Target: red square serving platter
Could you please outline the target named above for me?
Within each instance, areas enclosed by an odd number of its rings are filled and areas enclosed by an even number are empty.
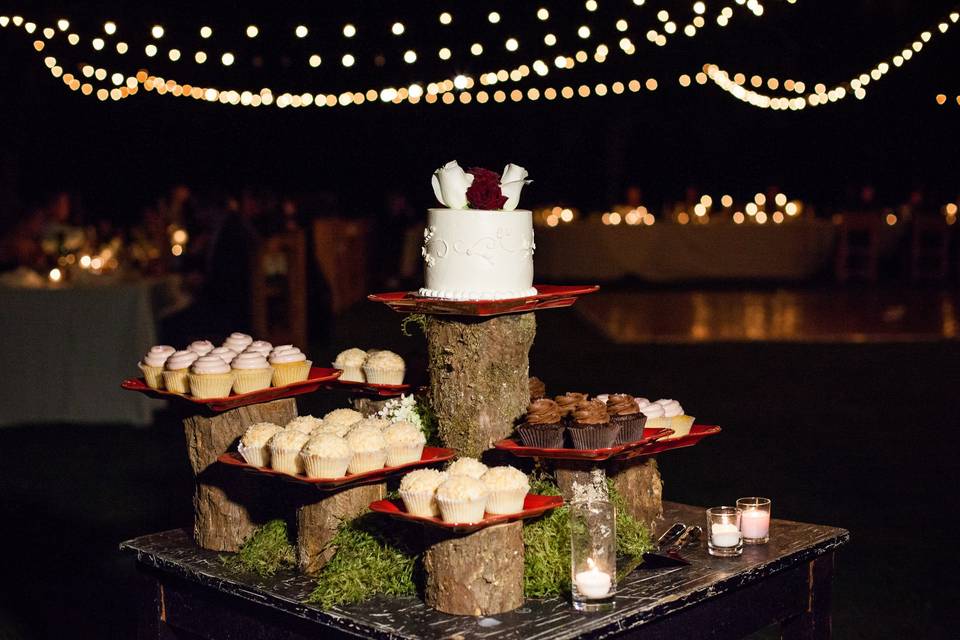
[[[649,456],[668,451],[693,446],[697,444],[704,438],[721,432],[721,427],[713,425],[694,425],[689,434],[675,438],[665,438],[652,443],[645,447],[627,452],[619,458],[626,459]]]
[[[568,307],[573,305],[578,297],[592,293],[599,289],[598,285],[563,286],[559,285],[535,285],[538,294],[526,297],[502,300],[488,300],[460,301],[420,296],[417,292],[395,292],[372,294],[368,296],[369,300],[386,304],[395,311],[403,313],[418,313],[442,315],[489,316],[506,314],[521,313],[539,310]]]
[[[524,501],[523,510],[517,513],[500,515],[486,514],[482,521],[474,523],[448,523],[437,517],[414,516],[407,511],[401,499],[373,501],[369,506],[371,511],[384,514],[397,519],[420,523],[448,531],[460,533],[470,533],[489,526],[538,516],[550,510],[564,505],[562,497],[533,494],[527,494]]]
[[[304,475],[296,475],[278,471],[268,468],[260,467],[247,463],[238,452],[228,452],[218,456],[218,461],[226,465],[240,468],[259,475],[278,477],[282,479],[314,486],[320,489],[328,489],[339,488],[355,484],[364,484],[381,480],[398,473],[443,462],[452,459],[455,455],[455,449],[426,446],[420,460],[396,466],[383,468],[356,474],[349,474],[340,478],[309,478]]]
[[[607,448],[596,449],[550,448],[529,447],[514,439],[505,439],[497,442],[493,445],[498,449],[506,451],[520,457],[533,457],[553,459],[604,461],[614,457],[622,458],[626,452],[643,449],[672,434],[673,429],[657,428],[644,428],[643,439]]]
[[[127,379],[120,384],[121,388],[142,393],[150,397],[160,399],[175,399],[206,407],[215,412],[221,412],[240,407],[314,392],[326,383],[336,380],[342,373],[340,369],[312,367],[306,380],[296,382],[280,387],[272,387],[242,394],[233,394],[224,398],[208,399],[197,399],[189,395],[154,389],[148,386],[143,378]]]
[[[367,382],[352,381],[337,379],[335,382],[336,386],[349,390],[378,395],[382,397],[392,397],[399,396],[410,391],[413,385],[409,384],[390,385],[388,384],[374,384]]]

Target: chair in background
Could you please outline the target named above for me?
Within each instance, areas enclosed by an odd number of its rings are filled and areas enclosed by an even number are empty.
[[[834,218],[838,225],[838,242],[836,256],[835,273],[838,281],[846,282],[853,278],[876,282],[878,276],[880,217],[875,213],[858,212],[840,214]]]
[[[913,220],[911,247],[911,277],[914,281],[925,280],[943,280],[948,277],[949,269],[950,228],[943,218],[931,216],[918,216]]]
[[[332,312],[337,313],[363,299],[368,294],[367,259],[369,224],[366,220],[339,218],[320,218],[314,220],[312,229],[315,249],[315,258],[329,286]]]
[[[252,277],[252,321],[254,332],[276,344],[293,344],[305,349],[307,345],[307,295],[306,244],[303,230],[281,232],[265,240],[256,255]]]

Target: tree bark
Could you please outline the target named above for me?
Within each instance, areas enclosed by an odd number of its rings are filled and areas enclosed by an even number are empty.
[[[563,498],[567,503],[585,500],[608,500],[607,476],[602,462],[557,460],[555,464],[555,476]]]
[[[354,409],[359,412],[365,417],[369,417],[374,415],[382,409],[391,398],[382,398],[378,397],[374,398],[358,395],[351,398],[351,403]]]
[[[623,498],[629,512],[636,520],[645,524],[653,531],[657,522],[663,517],[662,496],[663,484],[655,458],[649,458],[615,463],[610,468],[610,475],[618,492]]]
[[[428,316],[425,329],[428,344],[431,405],[437,417],[440,438],[447,446],[457,449],[461,455],[477,457],[494,443],[512,433],[516,419],[524,414],[529,402],[529,353],[536,331],[536,322],[533,312],[482,319],[459,318],[454,320],[440,316]]]
[[[310,574],[317,574],[335,554],[336,548],[330,544],[341,523],[355,518],[365,512],[371,502],[384,498],[386,494],[386,483],[380,483],[350,488],[332,493],[321,493],[312,487],[304,489],[306,501],[300,505],[297,511],[297,547],[298,565],[301,571]]]
[[[468,535],[444,539],[431,545],[424,554],[424,564],[426,576],[425,600],[428,605],[443,612],[456,615],[494,615],[518,608],[524,603],[523,588],[524,550],[521,521],[489,527]]]
[[[194,502],[194,540],[200,547],[213,550],[235,552],[243,541],[259,526],[278,514],[269,513],[270,507],[274,502],[261,495],[262,483],[252,476],[224,468],[216,463],[217,456],[234,449],[239,438],[252,423],[266,421],[284,425],[297,415],[296,402],[292,399],[283,399],[267,403],[245,406],[215,415],[197,415],[183,419],[189,460],[196,479]]]

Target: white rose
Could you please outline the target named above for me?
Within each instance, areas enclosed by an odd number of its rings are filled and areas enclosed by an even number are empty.
[[[449,162],[435,172],[432,178],[432,185],[437,200],[448,208],[457,209],[467,209],[467,202],[466,191],[473,182],[474,176],[465,172],[455,160]]]
[[[501,178],[500,186],[502,195],[506,196],[507,200],[503,206],[503,210],[508,211],[515,210],[518,205],[521,191],[524,186],[532,181],[527,179],[528,174],[527,170],[517,165],[509,164],[504,169]]]

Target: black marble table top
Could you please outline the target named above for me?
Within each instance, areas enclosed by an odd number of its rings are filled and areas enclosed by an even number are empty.
[[[224,569],[218,553],[197,548],[186,531],[174,530],[144,536],[122,543],[120,548],[134,553],[138,562],[147,567],[317,623],[319,632],[325,627],[368,637],[389,639],[452,638],[467,640],[487,638],[535,640],[612,637],[703,602],[748,586],[834,550],[849,541],[849,532],[839,528],[774,519],[771,524],[771,541],[765,546],[746,546],[741,558],[713,558],[707,553],[703,539],[700,547],[683,551],[690,567],[636,570],[619,584],[614,612],[585,614],[574,611],[566,599],[528,600],[522,608],[494,616],[477,618],[447,615],[428,608],[419,598],[377,598],[364,603],[325,611],[303,602],[314,586],[314,579],[293,571],[280,572],[271,578],[239,577]],[[703,508],[664,502],[664,528],[677,521],[704,525]]]

